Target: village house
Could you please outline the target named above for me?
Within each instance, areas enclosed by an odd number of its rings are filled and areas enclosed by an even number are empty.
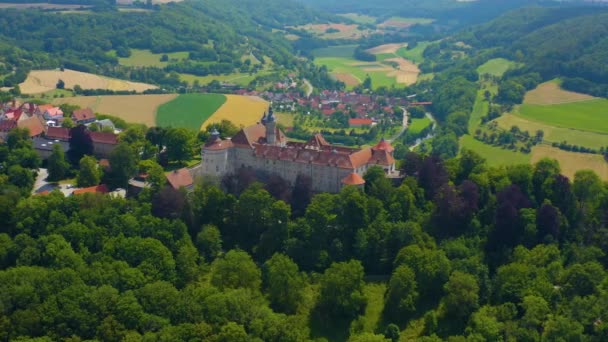
[[[192,175],[187,168],[182,168],[173,171],[166,174],[167,183],[174,189],[177,190],[183,187],[187,190],[192,190],[194,182]]]
[[[107,158],[114,149],[118,144],[117,135],[113,133],[107,132],[90,132],[90,135],[93,142],[94,150],[94,154],[99,157]]]
[[[348,123],[350,128],[355,128],[370,127],[374,124],[373,123],[372,119],[366,118],[349,118]]]
[[[71,117],[73,121],[77,124],[88,124],[96,121],[96,117],[92,109],[90,108],[86,108],[84,109],[80,109],[74,110]]]

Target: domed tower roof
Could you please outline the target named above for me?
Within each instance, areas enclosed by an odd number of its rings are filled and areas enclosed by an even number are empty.
[[[382,138],[379,143],[372,148],[374,150],[381,150],[389,152],[387,153],[392,153],[394,150],[394,146],[393,148],[389,142],[388,142],[383,138]]]
[[[365,184],[365,180],[359,175],[355,173],[351,173],[341,180],[342,184],[347,185],[361,185]]]

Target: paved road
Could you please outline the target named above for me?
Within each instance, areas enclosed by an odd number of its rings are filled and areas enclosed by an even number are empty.
[[[65,195],[63,196],[70,196],[74,189],[71,184],[63,184],[51,183],[47,181],[48,174],[48,170],[44,168],[40,168],[38,171],[38,175],[35,181],[32,193],[33,194],[39,193],[45,191],[52,191],[57,188]]]
[[[386,140],[390,143],[391,143],[397,139],[407,130],[408,126],[409,113],[407,111],[405,107],[400,107],[403,111],[403,115],[402,128],[397,134],[389,139]]]

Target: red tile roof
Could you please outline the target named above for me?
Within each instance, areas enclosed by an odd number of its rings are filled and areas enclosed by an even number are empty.
[[[91,140],[92,138],[93,143],[113,144],[118,144],[117,135],[113,133],[109,132],[90,132]]]
[[[105,184],[100,184],[102,185],[98,185],[85,188],[77,189],[73,191],[73,195],[77,195],[87,193],[100,193],[104,194],[109,193],[109,189],[108,188]]]
[[[257,143],[266,143],[266,126],[262,124],[257,124],[241,129],[232,139],[232,143],[237,146],[243,147],[247,146],[252,148],[252,144]],[[276,130],[276,138],[277,142],[286,142],[286,137],[282,131],[277,127]]]
[[[384,150],[374,150],[372,156],[369,161],[374,164],[379,165],[385,166],[389,166],[395,163],[395,161],[388,151]]]
[[[93,119],[97,118],[96,117],[92,109],[88,108],[84,108],[86,109],[78,109],[73,111],[72,116],[73,120],[78,121],[76,122],[83,121]]]
[[[372,124],[372,120],[368,118],[353,118],[349,119],[349,126],[356,125],[370,125]]]
[[[231,140],[223,140],[218,138],[218,139],[211,141],[207,142],[204,146],[205,151],[206,150],[222,150],[227,149],[233,147],[233,144]]]
[[[17,123],[20,128],[27,128],[29,132],[30,137],[41,136],[44,131],[44,125],[40,118],[36,116],[27,119],[21,120]]]
[[[313,135],[306,144],[306,147],[310,148],[311,147],[316,148],[320,148],[324,146],[330,146],[330,145],[319,132],[318,134]]]
[[[166,177],[169,183],[173,188],[177,190],[181,187],[190,187],[193,183],[193,179],[188,169],[184,168],[175,170],[166,174]]]
[[[383,137],[378,144],[371,149],[376,150],[384,150],[390,153],[394,151],[394,149],[389,142],[387,142]]]
[[[322,112],[323,115],[327,115],[327,116],[331,115],[336,111],[333,109],[323,109]]]
[[[341,180],[342,184],[349,185],[361,185],[365,184],[365,180],[362,177],[355,173],[351,173]]]
[[[70,129],[62,127],[48,127],[46,134],[47,139],[57,140],[68,141],[70,138]]]

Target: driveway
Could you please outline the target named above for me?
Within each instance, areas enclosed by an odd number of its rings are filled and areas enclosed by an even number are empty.
[[[48,170],[44,168],[38,168],[38,175],[36,178],[33,189],[32,194],[40,193],[46,191],[52,191],[55,189],[59,189],[65,196],[69,196],[73,191],[72,185],[68,184],[61,184],[49,182],[47,180],[48,174]]]

